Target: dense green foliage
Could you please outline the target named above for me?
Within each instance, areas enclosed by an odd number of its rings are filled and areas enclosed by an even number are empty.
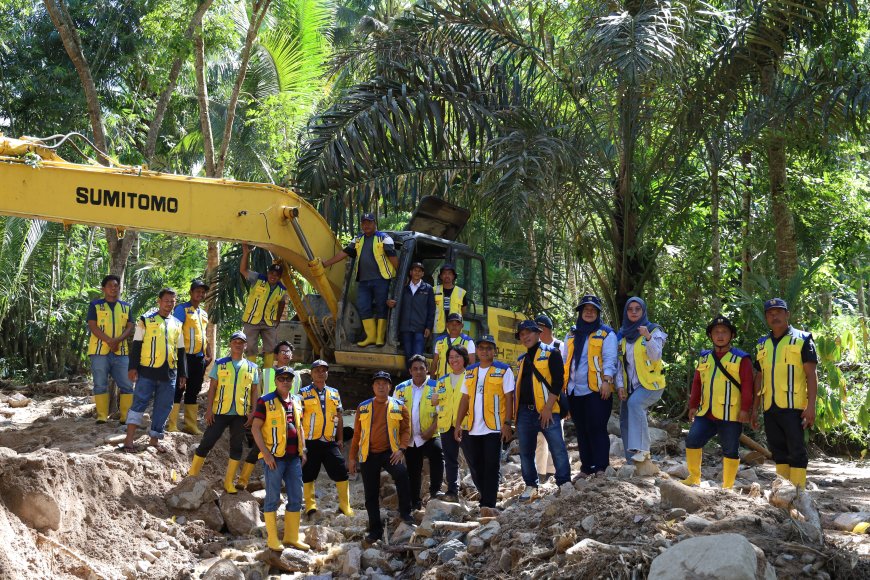
[[[790,300],[795,325],[814,331],[822,357],[818,432],[832,442],[867,440],[870,409],[866,293],[870,276],[870,155],[867,140],[870,93],[870,7],[866,0],[737,2],[549,0],[530,2],[466,0],[331,0],[213,1],[202,22],[209,134],[204,129],[189,20],[202,2],[194,0],[66,0],[96,84],[111,157],[121,163],[145,163],[172,172],[205,175],[209,163],[207,141],[227,150],[223,176],[299,187],[344,237],[351,234],[362,211],[377,211],[388,226],[401,227],[421,196],[436,194],[474,211],[462,239],[487,258],[491,303],[530,314],[546,310],[564,333],[573,322],[576,297],[590,291],[605,298],[607,322],[617,328],[625,298],[642,294],[650,305],[650,318],[666,328],[669,389],[659,410],[674,417],[683,414],[696,353],[706,344],[705,322],[718,311],[734,317],[740,330],[737,346],[750,352],[765,329],[760,301],[775,294]],[[0,217],[0,377],[56,377],[83,368],[85,306],[110,264],[106,239],[90,230]],[[41,1],[11,0],[0,4],[0,131],[13,135],[91,134],[81,82]],[[143,309],[163,284],[182,288],[206,270],[205,242],[143,233],[127,261],[125,295]],[[220,322],[236,320],[244,291],[238,272],[239,247],[225,245],[213,277],[218,289],[212,317]],[[176,59],[181,71],[158,130],[154,154],[147,156],[147,137]],[[236,107],[232,108],[248,27],[263,5],[267,13],[254,35]],[[60,154],[77,162],[96,155],[80,141],[61,146]],[[222,138],[232,115],[231,142]]]

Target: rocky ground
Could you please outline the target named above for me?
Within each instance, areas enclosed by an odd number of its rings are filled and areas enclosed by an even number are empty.
[[[419,526],[393,525],[397,497],[388,475],[382,481],[382,509],[388,521],[388,541],[368,549],[361,544],[366,525],[361,480],[351,482],[353,518],[335,513],[335,488],[323,472],[317,483],[320,511],[302,527],[311,552],[289,549],[278,555],[266,550],[261,510],[264,493],[256,471],[249,490],[233,496],[223,493],[221,483],[227,459],[226,446],[219,444],[208,458],[200,477],[184,477],[199,437],[177,432],[167,435],[168,453],[122,454],[115,449],[123,431],[116,421],[96,426],[88,384],[59,381],[30,388],[0,390],[0,540],[6,549],[0,552],[0,578],[189,578],[226,579],[384,577],[423,578],[692,578],[870,578],[870,534],[858,532],[870,518],[870,463],[818,456],[809,465],[809,492],[797,494],[791,485],[775,478],[772,464],[762,464],[758,452],[743,452],[743,464],[734,491],[718,489],[721,457],[714,444],[706,454],[702,488],[687,488],[676,481],[685,475],[679,426],[665,424],[654,430],[654,462],[637,467],[623,465],[616,421],[611,422],[612,467],[607,473],[558,488],[552,481],[543,484],[535,501],[520,504],[516,499],[523,487],[514,446],[503,471],[499,512],[478,511],[468,476],[459,504],[433,500],[415,515]],[[578,469],[576,447],[570,450],[575,474]]]

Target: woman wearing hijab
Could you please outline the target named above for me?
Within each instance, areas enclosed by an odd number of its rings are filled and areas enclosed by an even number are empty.
[[[607,430],[607,424],[612,411],[613,380],[617,369],[617,334],[600,320],[601,302],[597,296],[587,295],[582,297],[577,308],[579,314],[573,334],[566,342],[565,373],[570,412],[575,425],[581,464],[581,475],[587,477],[608,467],[610,442]]]
[[[648,321],[646,304],[641,298],[633,297],[626,302],[623,314],[623,323],[618,336],[618,370],[616,378],[617,393],[621,401],[620,419],[621,431],[627,459],[640,463],[648,458],[650,447],[647,410],[661,398],[665,383],[662,360],[662,352],[667,336],[661,327]]]

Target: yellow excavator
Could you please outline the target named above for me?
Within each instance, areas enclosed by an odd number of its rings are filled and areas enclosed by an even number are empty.
[[[399,343],[398,316],[390,316],[385,346],[360,348],[354,343],[363,336],[362,325],[355,306],[356,285],[353,259],[325,270],[321,260],[332,256],[342,247],[324,217],[298,193],[271,185],[159,173],[139,167],[107,167],[67,162],[35,138],[12,139],[0,136],[0,214],[65,223],[114,228],[121,237],[127,228],[230,242],[244,241],[268,250],[288,267],[282,277],[298,319],[283,323],[278,334],[294,342],[296,359],[306,363],[320,357],[337,365],[329,370],[351,377],[363,369],[380,369],[404,373],[406,364]],[[468,211],[434,197],[425,197],[403,231],[392,232],[400,262],[389,296],[401,301],[399,289],[412,262],[423,262],[430,282],[445,261],[455,264],[460,285],[467,290],[466,332],[474,337],[492,333],[498,342],[498,358],[512,364],[524,349],[515,341],[514,330],[522,315],[488,304],[487,273],[483,257],[456,239],[470,216]],[[310,284],[314,292],[306,294],[294,272]]]

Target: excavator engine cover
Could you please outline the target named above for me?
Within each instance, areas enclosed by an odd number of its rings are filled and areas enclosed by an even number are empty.
[[[470,217],[470,211],[452,204],[440,198],[433,196],[425,196],[421,200],[404,230],[412,231],[429,235],[451,241],[455,241]]]

